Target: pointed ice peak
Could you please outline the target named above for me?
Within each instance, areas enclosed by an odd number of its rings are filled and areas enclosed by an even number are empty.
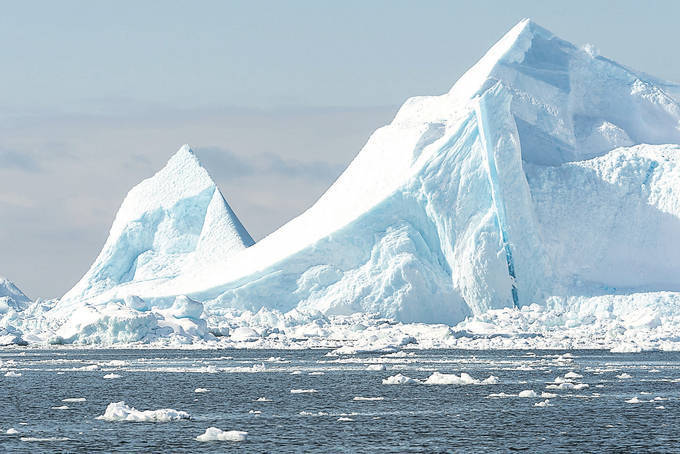
[[[116,286],[136,281],[167,278],[179,275],[189,267],[210,266],[253,244],[252,239],[229,206],[212,179],[188,145],[184,145],[176,152],[162,169],[130,190],[117,213],[105,245],[92,267],[75,287],[65,295],[64,299],[88,299]]]
[[[192,149],[189,144],[185,144],[179,148],[179,149],[170,159],[167,164],[167,166],[179,166],[183,164],[202,166],[198,158]]]
[[[0,314],[5,313],[10,307],[16,310],[22,310],[30,303],[30,299],[12,282],[3,276],[0,276]]]

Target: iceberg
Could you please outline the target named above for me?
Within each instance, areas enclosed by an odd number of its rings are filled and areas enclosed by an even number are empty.
[[[414,97],[406,101],[390,124],[377,130],[341,176],[311,208],[255,244],[188,145],[181,148],[165,168],[130,191],[115,218],[108,240],[89,271],[62,299],[33,310],[32,317],[47,321],[28,323],[32,331],[49,333],[66,342],[145,342],[170,336],[179,341],[212,340],[266,347],[293,339],[345,339],[354,342],[348,349],[395,349],[404,344],[482,348],[507,347],[506,338],[521,339],[521,346],[545,346],[550,338],[566,348],[575,348],[591,334],[594,346],[612,348],[622,344],[664,349],[674,342],[671,327],[680,323],[680,153],[680,105],[675,97],[680,85],[658,80],[563,40],[527,18],[516,25],[443,95]]]
[[[10,309],[16,311],[21,311],[25,309],[31,301],[15,284],[4,277],[0,275],[0,314],[6,314]]]

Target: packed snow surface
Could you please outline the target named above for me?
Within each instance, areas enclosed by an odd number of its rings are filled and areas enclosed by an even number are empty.
[[[403,346],[479,348],[606,348],[616,352],[680,348],[677,330],[680,325],[680,106],[671,92],[679,88],[558,38],[530,20],[521,20],[443,95],[409,98],[390,124],[376,131],[339,179],[310,209],[255,244],[189,147],[182,147],[162,170],[130,191],[116,216],[106,244],[88,272],[61,300],[0,304],[0,343],[148,344],[176,345],[198,343],[253,347],[336,347],[335,355],[396,351]],[[560,390],[578,383],[554,383]]]

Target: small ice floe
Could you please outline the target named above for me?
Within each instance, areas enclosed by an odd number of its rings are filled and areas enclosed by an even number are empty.
[[[104,379],[117,379],[121,377],[119,374],[111,373],[103,376]]]
[[[80,397],[79,397],[75,398],[68,398],[62,399],[62,402],[84,402],[88,399]]]
[[[630,399],[625,401],[626,403],[635,404],[642,403],[642,401],[636,396]]]
[[[537,393],[535,391],[531,390],[524,390],[520,392],[519,391],[518,397],[525,398],[533,398],[538,397]]]
[[[196,440],[200,442],[221,441],[230,441],[235,442],[246,441],[248,432],[243,431],[224,431],[220,429],[213,427],[209,427],[203,434],[196,437]]]
[[[20,440],[24,442],[59,442],[71,440],[69,438],[65,437],[21,437]]]
[[[317,393],[318,391],[314,389],[291,389],[290,392],[292,394],[302,394]]]
[[[172,409],[166,409],[139,411],[132,407],[127,406],[123,400],[122,402],[110,403],[107,407],[104,415],[99,416],[95,419],[110,421],[147,422],[163,422],[176,421],[184,419],[190,419],[189,413]]]
[[[557,397],[557,394],[546,392],[542,392],[540,396],[541,398],[545,398],[548,399]]]
[[[366,368],[367,371],[384,371],[386,368],[387,367],[383,364],[369,364]]]
[[[546,400],[535,403],[534,404],[535,407],[545,407],[552,406],[550,403],[550,402],[547,398]]]
[[[342,422],[350,422],[354,421],[354,419],[347,417],[341,417],[337,419],[337,421]]]
[[[356,396],[352,399],[355,401],[380,401],[386,399],[383,397],[368,397]]]
[[[20,377],[23,375],[20,373],[12,371],[7,371],[4,376],[7,377]]]
[[[69,407],[65,405],[61,405],[63,406],[55,406],[51,407],[51,409],[56,410],[65,410],[69,409]]]
[[[485,384],[497,384],[499,380],[493,375],[481,381],[474,378],[468,374],[463,372],[460,376],[453,374],[446,374],[435,372],[422,383],[432,385],[452,385]]]
[[[656,409],[662,410],[666,408],[663,406],[655,406],[655,410]]]
[[[630,374],[626,373],[621,373],[621,374],[616,376],[617,378],[622,379],[629,379],[633,377]]]
[[[99,369],[99,366],[95,364],[91,364],[93,365],[88,365],[77,368],[76,370],[85,371],[95,371]]]
[[[295,370],[290,373],[290,375],[300,375],[303,373],[299,370]]]
[[[19,433],[19,431],[13,428],[9,428],[5,433],[8,435],[15,435]]]
[[[253,409],[249,410],[249,414],[261,414],[261,411],[257,410],[251,410]]]
[[[622,343],[610,349],[610,353],[638,353],[642,351],[642,348],[638,345],[631,343]]]
[[[493,393],[488,395],[487,398],[503,398],[514,397],[514,395],[513,394],[509,394],[502,392],[500,393]]]
[[[256,402],[271,402],[272,400],[265,397],[259,397],[259,398],[254,401]]]
[[[194,390],[195,393],[205,393],[209,392],[209,390],[205,388],[201,388],[199,387]]]
[[[655,397],[654,397],[653,401],[663,401],[668,400],[668,398],[664,398],[659,396]]]
[[[661,370],[657,369],[651,369],[647,372],[652,373],[661,373]]]
[[[314,371],[316,372],[312,372],[308,373],[308,375],[313,376],[325,375],[324,374],[326,373],[319,371]]]
[[[128,365],[128,362],[123,360],[113,360],[103,363],[101,363],[102,366],[109,367],[124,367]]]
[[[571,371],[564,375],[565,380],[566,379],[578,379],[583,378],[583,376],[579,374],[572,371]]]
[[[401,374],[397,374],[386,378],[382,380],[382,384],[392,385],[411,384],[420,383],[419,380],[414,379]]]
[[[283,357],[274,357],[272,356],[265,360],[268,362],[277,362],[281,363],[284,362],[288,362],[290,361],[286,361]]]
[[[329,414],[330,413],[324,412],[318,412],[314,413],[314,412],[301,411],[300,410],[299,415],[304,416],[328,416]]]
[[[565,382],[558,384],[550,384],[545,387],[548,389],[571,390],[579,390],[589,388],[589,385],[584,383],[578,383]]]

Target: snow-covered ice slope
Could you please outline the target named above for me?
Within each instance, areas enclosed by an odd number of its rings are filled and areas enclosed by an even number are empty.
[[[490,310],[544,304],[557,299],[577,305],[591,297],[612,294],[680,290],[680,221],[678,155],[680,140],[680,106],[665,90],[678,85],[664,83],[560,39],[528,19],[515,26],[444,95],[408,99],[390,124],[377,130],[344,173],[314,206],[253,246],[252,241],[188,149],[180,150],[163,171],[134,189],[121,207],[104,250],[84,279],[65,296],[54,312],[64,319],[82,304],[97,308],[135,294],[152,307],[169,308],[177,296],[186,295],[203,303],[206,312],[214,316],[246,310],[296,311],[334,315],[369,312],[407,322],[455,323]]]
[[[104,247],[87,273],[62,299],[62,304],[86,302],[90,298],[112,288],[142,281],[171,279],[192,268],[199,269],[228,261],[232,255],[253,244],[252,239],[229,206],[215,184],[189,147],[185,145],[170,159],[166,166],[152,177],[143,181],[128,193],[117,214]]]

